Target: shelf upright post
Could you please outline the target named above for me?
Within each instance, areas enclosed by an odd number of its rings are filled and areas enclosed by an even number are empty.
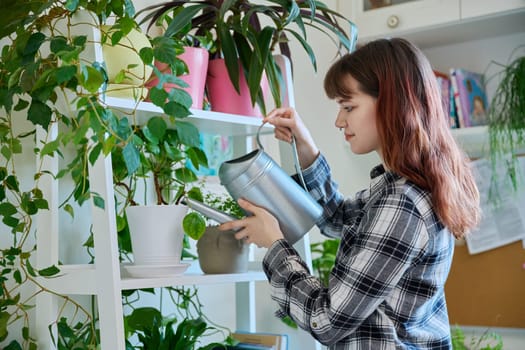
[[[93,166],[89,165],[90,190],[95,194],[104,199],[104,208],[98,207],[92,202],[92,217],[94,237],[96,286],[98,309],[100,322],[101,344],[102,349],[110,349],[121,350],[125,349],[125,342],[123,320],[123,311],[121,295],[121,282],[117,235],[115,205],[111,161],[111,154],[98,159]]]
[[[41,189],[43,194],[43,198],[47,199],[49,210],[39,210],[36,217],[36,243],[37,247],[36,254],[36,265],[37,269],[43,269],[53,265],[58,266],[58,260],[59,242],[58,238],[59,226],[59,196],[58,181],[48,174],[39,179]],[[40,293],[36,296],[35,321],[35,328],[39,349],[48,350],[54,348],[49,333],[49,325],[55,322],[58,309],[57,304],[57,298],[50,293]],[[58,132],[58,128],[57,123],[52,123],[47,132],[41,127],[37,127],[36,142],[37,149],[42,144],[41,141],[46,140],[51,141],[56,139]],[[37,154],[36,163],[37,170],[41,165],[43,170],[49,171],[50,174],[57,174],[58,170],[58,156],[46,156],[41,160]]]

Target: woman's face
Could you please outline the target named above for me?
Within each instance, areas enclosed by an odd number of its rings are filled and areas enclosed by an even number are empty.
[[[336,128],[341,128],[344,133],[345,139],[350,145],[352,152],[356,154],[365,154],[374,151],[380,151],[380,144],[376,124],[376,98],[362,92],[359,88],[359,84],[352,76],[347,75],[346,82],[351,97],[335,99],[340,107],[335,123]]]

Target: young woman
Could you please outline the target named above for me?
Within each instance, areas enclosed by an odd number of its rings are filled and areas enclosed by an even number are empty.
[[[442,110],[439,88],[429,62],[417,48],[403,39],[383,39],[371,42],[338,60],[330,69],[325,78],[325,90],[329,98],[335,99],[340,107],[335,123],[356,155],[377,152],[383,163],[372,169],[370,186],[351,198],[344,198],[331,178],[329,166],[296,112],[289,108],[278,108],[264,119],[275,126],[275,137],[288,142],[295,136],[304,177],[310,193],[324,208],[323,218],[318,223],[322,233],[341,240],[328,287],[312,276],[296,251],[284,238],[277,221],[269,212],[244,200],[239,201],[240,205],[254,216],[223,224],[222,229],[240,229],[236,237],[269,249],[264,257],[263,266],[272,287],[272,297],[280,305],[280,315],[288,315],[301,327],[331,349],[451,349],[450,332],[444,290],[453,255],[454,237],[462,237],[478,223],[480,214],[478,191],[466,157],[457,146],[449,130],[448,119]]]

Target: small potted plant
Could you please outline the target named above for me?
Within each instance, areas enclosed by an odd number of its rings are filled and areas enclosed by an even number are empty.
[[[188,208],[180,203],[184,196],[202,200],[200,189],[192,184],[197,181],[197,177],[193,171],[185,165],[189,158],[195,166],[207,165],[206,156],[200,148],[198,130],[190,123],[178,119],[174,124],[175,128],[169,128],[166,120],[160,116],[154,116],[143,126],[136,126],[132,142],[137,146],[138,158],[137,170],[130,172],[124,164],[124,158],[128,156],[126,147],[114,149],[113,154],[114,183],[121,196],[120,232],[129,230],[136,265],[180,265],[181,254],[186,233],[197,240],[204,231],[205,224],[203,219],[195,213],[188,213]]]
[[[188,25],[186,30],[175,34],[170,37],[163,35],[168,40],[173,41],[178,60],[171,62],[167,62],[161,58],[155,61],[156,72],[174,74],[189,85],[183,89],[190,94],[193,102],[191,107],[195,109],[204,109],[205,103],[204,95],[207,69],[208,69],[209,53],[212,49],[213,45],[213,40],[210,34],[204,36],[200,36],[189,33],[190,29]],[[149,32],[165,32],[166,28],[169,27],[173,20],[172,14],[168,11],[161,16],[156,20],[154,29],[150,27]],[[147,83],[149,87],[158,85],[159,78],[155,72]],[[164,83],[164,88],[169,92],[173,88],[178,86],[174,83]],[[165,57],[169,59],[172,57]]]
[[[209,220],[204,234],[197,240],[197,250],[199,262],[202,271],[209,274],[226,273],[239,273],[248,271],[248,260],[249,246],[242,241],[235,238],[235,231],[222,231],[218,230],[218,226]],[[245,214],[236,201],[227,193],[222,194],[208,193],[204,195],[204,203],[237,218],[243,218]]]

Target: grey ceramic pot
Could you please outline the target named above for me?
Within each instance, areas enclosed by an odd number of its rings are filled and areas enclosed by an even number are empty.
[[[200,267],[203,272],[209,274],[236,273],[248,272],[249,246],[238,240],[234,236],[235,231],[219,231],[217,226],[209,226],[201,238],[197,242],[197,250]]]

